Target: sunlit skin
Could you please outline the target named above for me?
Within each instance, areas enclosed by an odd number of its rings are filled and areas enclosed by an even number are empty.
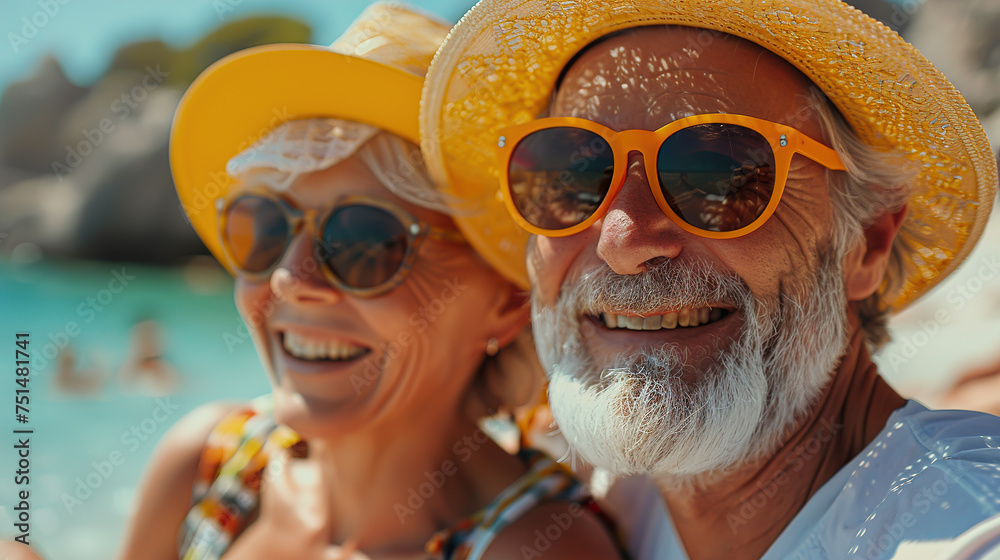
[[[721,112],[741,114],[791,125],[815,139],[824,140],[819,123],[806,106],[811,83],[783,60],[752,43],[718,34],[698,47],[697,30],[677,27],[650,27],[612,37],[588,49],[569,68],[555,96],[550,116],[587,118],[616,130],[637,129],[655,130],[676,119],[695,114]],[[759,300],[773,307],[780,294],[796,296],[794,289],[818,263],[818,255],[830,247],[834,216],[825,167],[799,155],[794,158],[782,201],[772,218],[752,234],[731,240],[710,240],[685,232],[666,217],[652,198],[638,154],[633,152],[626,181],[606,216],[579,234],[561,238],[534,237],[529,254],[529,271],[536,294],[545,305],[555,305],[563,283],[606,264],[617,274],[641,274],[649,264],[664,259],[705,260],[719,270],[735,272]],[[666,483],[661,485],[673,522],[691,558],[760,558],[812,494],[869,441],[903,400],[880,381],[867,359],[858,359],[856,347],[846,356],[833,381],[814,408],[790,432],[786,443],[773,457],[709,480],[705,488],[691,492]],[[609,363],[617,353],[670,341],[711,354],[725,350],[728,340],[738,332],[743,319],[735,312],[720,321],[694,329],[641,332],[608,329],[599,322],[584,318],[580,331],[596,363]],[[886,267],[888,251],[905,211],[880,217],[867,229],[865,239],[844,258],[845,295],[850,302],[864,299],[878,287]],[[845,425],[794,473],[785,471],[797,444],[822,433],[824,422]],[[727,515],[734,513],[764,485],[779,478],[783,479],[782,490],[749,519],[733,528]],[[853,329],[857,328],[856,314],[849,310]]]

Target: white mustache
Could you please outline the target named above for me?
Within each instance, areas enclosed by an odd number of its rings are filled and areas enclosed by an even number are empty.
[[[580,314],[596,315],[607,309],[631,312],[640,315],[650,314],[667,309],[695,308],[723,304],[745,311],[745,302],[754,297],[746,284],[736,273],[719,271],[703,261],[686,262],[666,259],[641,274],[629,275],[619,275],[606,265],[565,284],[560,298],[568,298],[568,304]]]

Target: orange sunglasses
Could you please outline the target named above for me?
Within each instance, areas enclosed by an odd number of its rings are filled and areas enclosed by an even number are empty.
[[[710,239],[729,239],[752,233],[769,219],[780,202],[793,155],[801,154],[829,169],[842,171],[846,169],[835,151],[789,126],[747,116],[727,114],[706,114],[682,118],[655,131],[641,130],[616,131],[586,119],[563,117],[541,119],[503,129],[498,142],[503,200],[516,223],[531,233],[557,238],[581,232],[605,215],[624,183],[629,153],[641,151],[650,188],[659,208],[683,230]]]

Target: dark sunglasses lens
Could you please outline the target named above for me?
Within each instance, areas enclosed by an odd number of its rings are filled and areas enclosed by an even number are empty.
[[[766,139],[756,131],[742,126],[722,123],[709,123],[685,128],[667,138],[661,146],[658,156],[658,174],[663,195],[677,215],[689,224],[708,231],[721,232],[735,231],[751,224],[763,213],[774,191],[775,175],[774,154]]]
[[[507,172],[513,201],[520,215],[529,223],[542,229],[559,230],[574,226],[584,221],[596,211],[604,199],[611,185],[614,160],[611,148],[605,140],[594,132],[572,127],[557,127],[538,131],[525,136],[514,149]]]
[[[363,289],[376,287],[390,280],[401,268],[407,255],[409,236],[405,226],[392,213],[380,208],[364,205],[352,205],[339,208],[330,217],[323,228],[321,241],[327,256],[326,262],[335,275],[348,286]]]
[[[243,196],[232,202],[227,208],[224,238],[228,251],[236,266],[248,273],[260,273],[266,271],[281,259],[289,234],[289,225],[281,208],[275,201],[260,196]]]

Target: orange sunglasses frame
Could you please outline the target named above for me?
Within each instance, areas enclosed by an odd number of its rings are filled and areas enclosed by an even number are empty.
[[[729,239],[739,237],[755,231],[772,216],[781,200],[793,155],[801,154],[831,170],[845,171],[845,167],[836,152],[831,148],[789,126],[748,116],[729,114],[705,114],[686,117],[673,122],[655,131],[636,129],[619,132],[589,120],[570,117],[545,118],[501,129],[498,145],[500,164],[501,193],[506,207],[516,223],[528,232],[549,237],[563,237],[575,234],[588,228],[605,215],[623,185],[629,154],[634,150],[642,153],[650,189],[654,198],[661,209],[674,223],[689,233],[712,239]],[[700,124],[730,124],[742,126],[760,133],[771,146],[775,163],[775,182],[771,198],[761,215],[748,225],[736,230],[723,232],[706,230],[691,225],[678,216],[666,201],[660,185],[656,164],[660,147],[667,138],[678,131]],[[610,189],[593,214],[579,224],[556,230],[541,228],[528,223],[516,208],[509,179],[509,168],[516,147],[530,134],[546,129],[567,127],[590,131],[604,139],[612,149],[614,169]]]

